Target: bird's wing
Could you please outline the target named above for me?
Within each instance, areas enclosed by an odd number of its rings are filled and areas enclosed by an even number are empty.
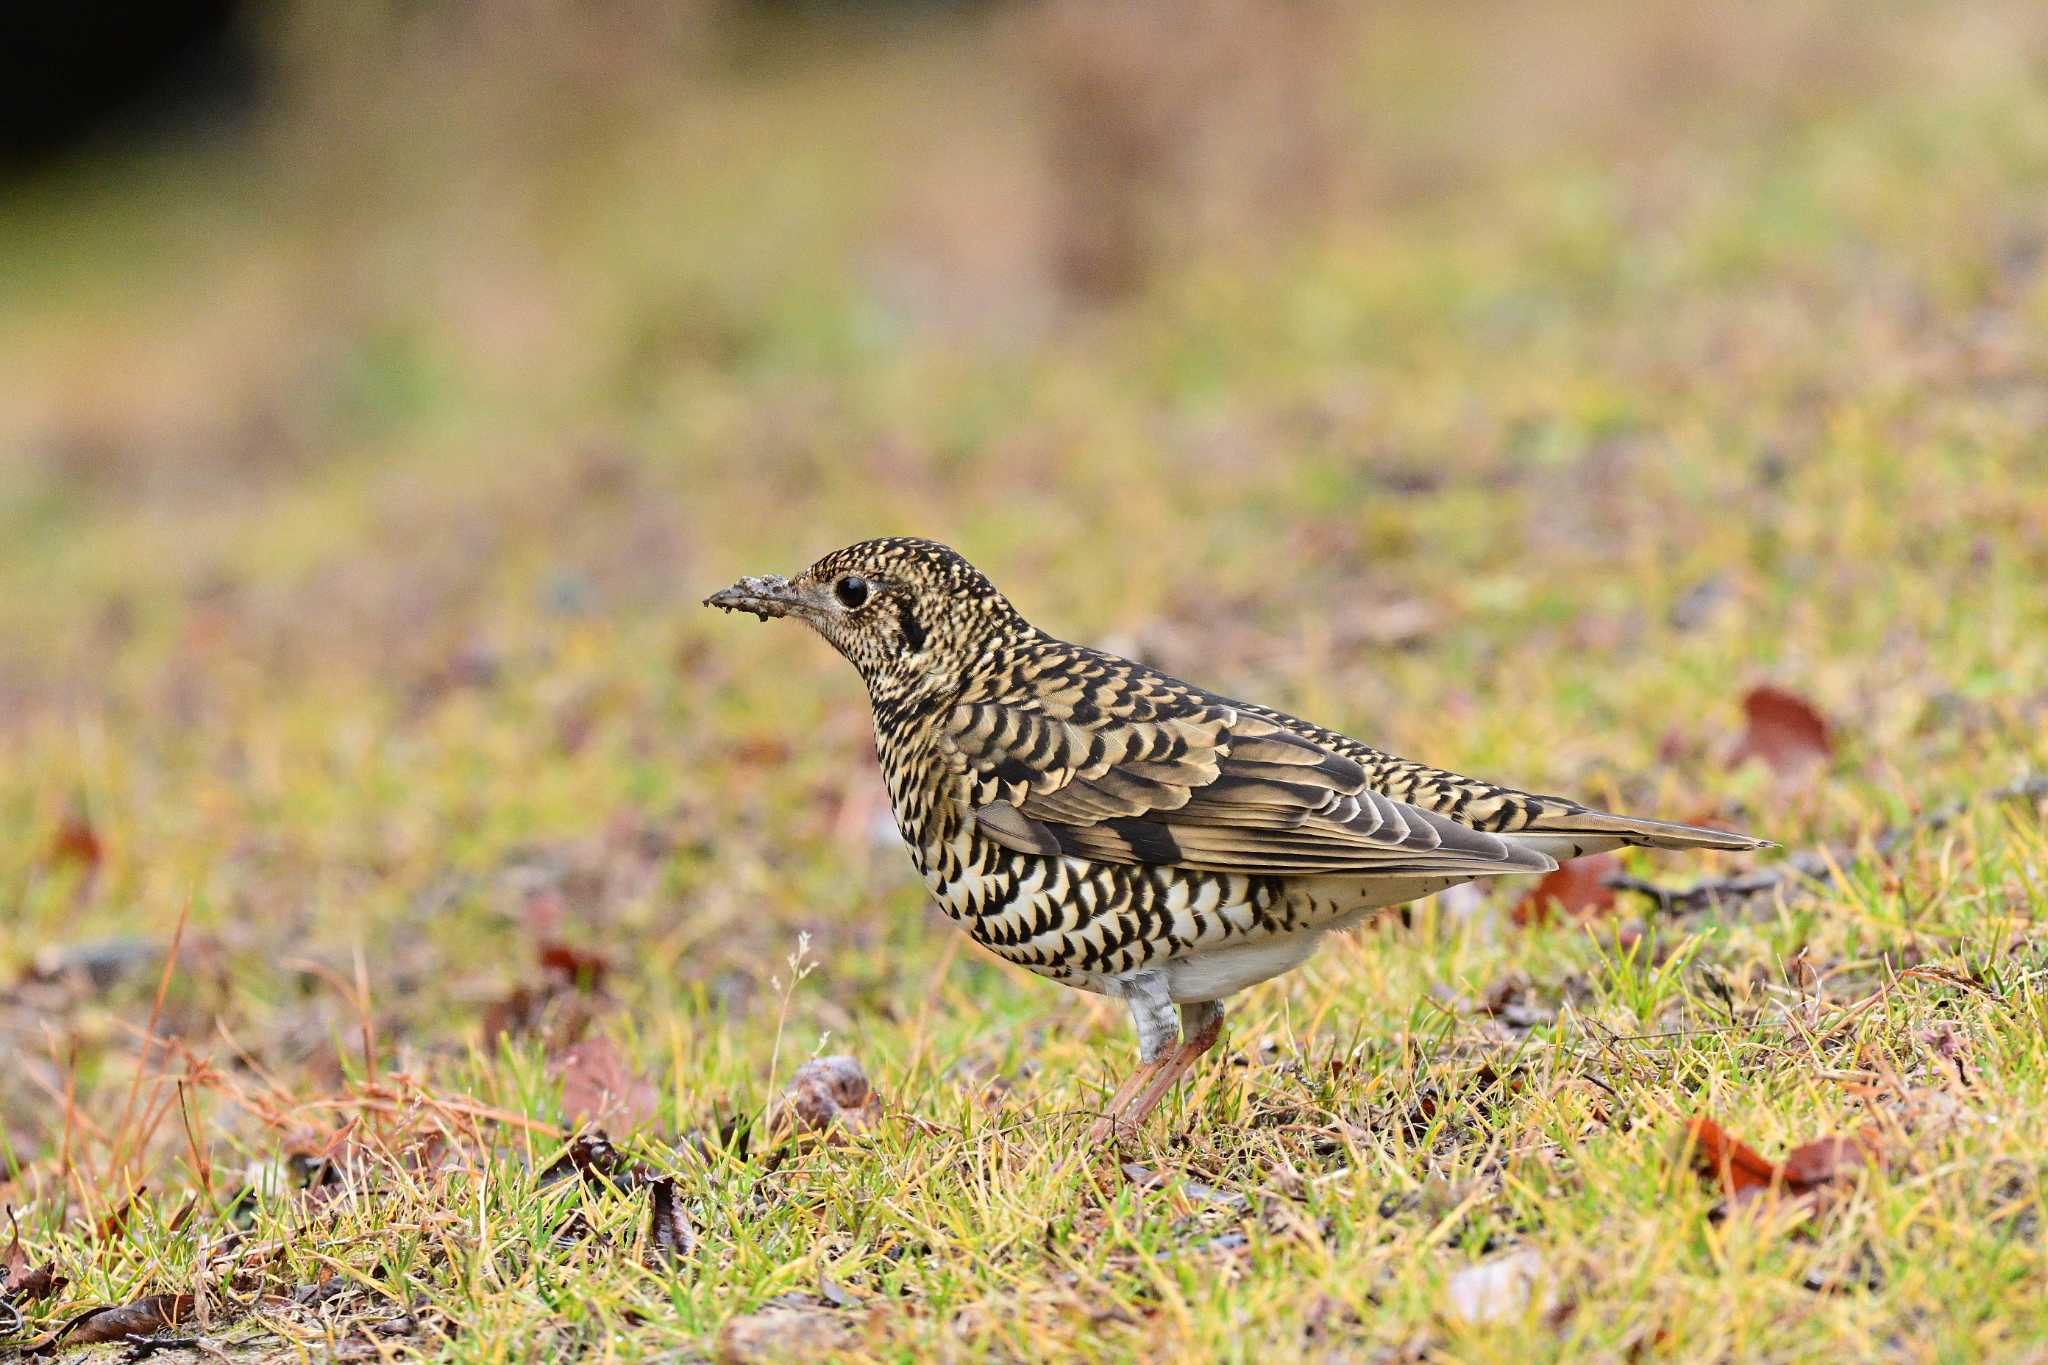
[[[1277,876],[1356,874],[1469,876],[1550,869],[1557,864],[1547,855],[1374,791],[1360,764],[1316,742],[1224,702],[1191,700],[1191,704],[1139,720],[1091,715],[1089,724],[1022,703],[963,702],[948,715],[941,744],[964,777],[978,825],[988,836],[1017,851],[1129,864],[1167,864],[1208,871]]]

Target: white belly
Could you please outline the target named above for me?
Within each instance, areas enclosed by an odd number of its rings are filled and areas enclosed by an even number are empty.
[[[1159,965],[1171,1000],[1177,1004],[1220,1000],[1236,992],[1292,970],[1313,955],[1325,934],[1353,927],[1378,910],[1428,896],[1469,878],[1453,877],[1361,879],[1353,877],[1302,878],[1289,888],[1289,896],[1300,898],[1296,919],[1306,926],[1295,931],[1196,948]]]
[[[1315,953],[1323,934],[1320,930],[1199,949],[1161,964],[1169,998],[1176,1004],[1215,1001],[1293,969]]]

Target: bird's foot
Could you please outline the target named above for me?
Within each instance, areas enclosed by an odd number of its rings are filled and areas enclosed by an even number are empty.
[[[1113,1140],[1119,1132],[1133,1130],[1149,1116],[1175,1084],[1201,1056],[1216,1044],[1222,1033],[1223,1011],[1215,1010],[1209,1016],[1189,1021],[1197,1026],[1183,1033],[1181,1042],[1150,1061],[1141,1064],[1111,1098],[1088,1132],[1086,1141],[1091,1145]]]
[[[1119,1121],[1134,1127],[1150,1115],[1176,1083],[1200,1057],[1216,1044],[1221,1035],[1223,1018],[1220,1009],[1196,1031],[1185,1033],[1179,1046],[1166,1056],[1149,1080],[1130,1100]]]
[[[1120,1127],[1129,1127],[1124,1112],[1134,1098],[1160,1069],[1168,1063],[1174,1054],[1173,1048],[1150,1060],[1141,1063],[1108,1100],[1086,1134],[1086,1142],[1091,1146],[1114,1140]]]

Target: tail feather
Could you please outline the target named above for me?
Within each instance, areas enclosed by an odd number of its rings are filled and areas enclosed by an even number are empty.
[[[1584,843],[1583,852],[1589,853],[1608,848],[1631,846],[1671,849],[1749,851],[1770,847],[1772,842],[1747,835],[1672,822],[1617,815],[1585,808],[1546,814],[1519,832],[1525,836],[1544,836],[1539,846],[1549,850],[1553,839]]]

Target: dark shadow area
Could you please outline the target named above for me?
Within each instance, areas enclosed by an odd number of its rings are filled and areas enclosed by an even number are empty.
[[[244,6],[234,0],[171,0],[139,5],[102,0],[79,0],[75,3],[21,5],[0,21],[0,177],[16,176],[101,140],[151,139],[242,117],[251,107],[260,85],[260,63]]]

